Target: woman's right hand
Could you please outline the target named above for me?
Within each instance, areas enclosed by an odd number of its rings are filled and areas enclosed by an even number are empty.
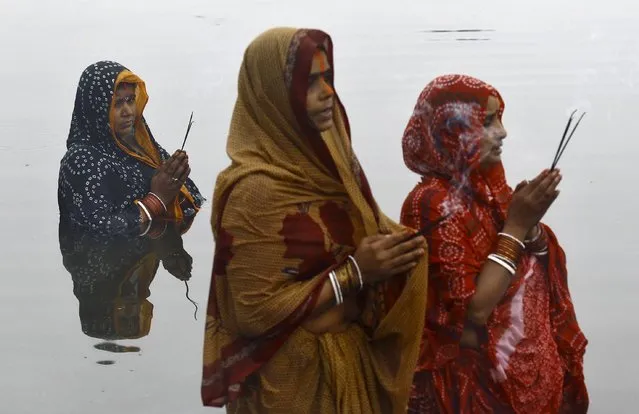
[[[387,279],[395,275],[407,272],[416,266],[421,257],[425,254],[424,247],[425,238],[421,236],[405,241],[412,234],[409,232],[402,232],[389,235],[377,235],[364,238],[354,254],[354,258],[360,269],[364,283],[373,283]]]
[[[510,205],[506,222],[505,227],[512,227],[521,230],[525,234],[540,221],[559,194],[557,187],[562,180],[562,176],[558,170],[552,171],[545,170],[529,183],[520,183],[513,195]]]
[[[167,160],[159,167],[151,181],[151,191],[161,198],[167,207],[178,194],[182,186],[188,177],[191,170],[188,161],[188,155],[183,151],[178,150]]]

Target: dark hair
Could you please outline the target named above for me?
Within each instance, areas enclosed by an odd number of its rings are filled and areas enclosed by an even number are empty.
[[[117,87],[118,89],[122,87],[131,87],[135,89],[137,86],[137,84],[136,83],[124,82],[120,82]]]

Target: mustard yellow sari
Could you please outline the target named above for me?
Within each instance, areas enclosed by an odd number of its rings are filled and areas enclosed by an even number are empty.
[[[238,95],[226,148],[233,163],[217,177],[212,223],[216,246],[205,334],[202,396],[205,406],[226,406],[230,413],[404,413],[420,345],[426,300],[427,260],[425,256],[414,271],[389,282],[365,288],[357,298],[360,316],[339,333],[313,334],[301,326],[311,313],[330,270],[341,266],[364,237],[402,229],[379,211],[350,144],[350,132],[344,108],[336,97],[333,128],[321,134],[313,134],[301,118],[299,91],[306,90],[311,57],[318,47],[325,50],[333,67],[331,38],[321,31],[281,28],[268,31],[252,42],[245,54],[239,77]]]

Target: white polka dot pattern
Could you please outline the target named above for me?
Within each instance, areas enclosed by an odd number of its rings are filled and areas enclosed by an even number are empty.
[[[112,136],[109,120],[109,112],[116,78],[126,68],[116,62],[102,61],[89,66],[84,71],[79,82],[67,145],[67,152],[61,162],[58,186],[58,197],[60,213],[72,223],[106,234],[133,233],[139,232],[140,216],[138,207],[133,204],[134,199],[143,197],[150,189],[150,182],[156,170],[128,155],[117,146]],[[186,184],[199,208],[204,200],[194,183],[189,179]],[[170,156],[154,139],[149,129],[152,143],[157,146],[163,160]],[[195,215],[194,209],[186,209],[184,213],[185,217]]]

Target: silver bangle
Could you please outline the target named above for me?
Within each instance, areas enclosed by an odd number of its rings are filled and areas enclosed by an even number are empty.
[[[340,286],[339,285],[336,275],[334,271],[329,272],[329,278],[331,282],[333,289],[336,301],[336,304],[339,305],[343,303],[343,298]]]
[[[152,217],[149,212],[147,208],[142,202],[138,200],[137,203],[140,206],[147,217],[149,221],[148,225],[145,231],[140,235],[141,237],[146,235],[149,231],[151,229],[152,223]]]

